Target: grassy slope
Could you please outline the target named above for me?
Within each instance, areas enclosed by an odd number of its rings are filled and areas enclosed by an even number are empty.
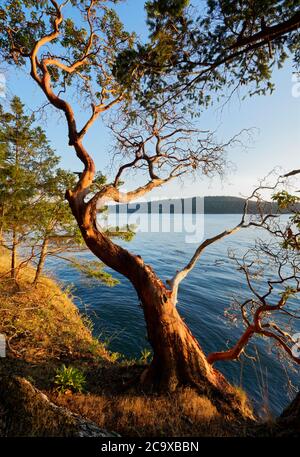
[[[88,321],[83,318],[68,293],[63,291],[53,280],[43,277],[37,288],[31,286],[35,271],[30,267],[21,270],[18,280],[19,287],[16,287],[5,273],[9,270],[9,256],[3,249],[0,253],[0,333],[4,333],[7,337],[9,353],[17,358],[21,357],[29,362],[42,361],[61,358],[82,358],[97,357],[104,360],[109,360],[109,354],[98,340],[94,339],[88,327]]]
[[[62,405],[96,422],[100,427],[115,431],[125,436],[229,436],[243,434],[243,427],[232,423],[221,416],[208,398],[200,396],[190,389],[186,389],[171,395],[145,395],[131,384],[132,379],[141,373],[143,366],[134,362],[116,363],[114,354],[110,354],[102,343],[94,339],[85,319],[80,315],[70,296],[59,287],[53,280],[43,277],[37,288],[32,288],[33,270],[30,266],[21,271],[19,279],[19,289],[14,285],[6,274],[9,269],[9,257],[7,252],[0,250],[0,333],[6,334],[9,347],[7,359],[0,359],[0,368],[10,369],[12,373],[24,376],[45,392],[55,403]],[[54,390],[53,378],[56,370],[62,363],[78,367],[85,372],[87,380],[86,392],[81,394],[59,395]],[[132,386],[128,391],[128,385]]]

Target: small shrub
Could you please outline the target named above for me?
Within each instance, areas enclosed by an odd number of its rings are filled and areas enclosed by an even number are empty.
[[[110,352],[109,355],[110,361],[114,363],[118,361],[122,356],[120,353],[116,352]]]
[[[152,352],[146,348],[141,351],[141,355],[139,361],[141,364],[145,364],[149,363],[149,360],[152,356]]]
[[[65,393],[69,391],[76,393],[77,392],[81,393],[83,390],[86,383],[86,379],[84,373],[78,369],[73,367],[66,367],[65,365],[61,365],[63,366],[56,370],[56,375],[54,379],[54,384],[57,386],[56,389],[59,393]]]

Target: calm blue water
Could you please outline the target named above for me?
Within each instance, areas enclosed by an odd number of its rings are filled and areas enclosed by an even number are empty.
[[[238,294],[244,299],[249,297],[243,276],[236,271],[234,263],[228,260],[228,248],[243,252],[253,245],[253,241],[258,234],[258,229],[242,231],[209,247],[194,269],[180,287],[178,309],[199,341],[205,352],[223,350],[235,343],[241,332],[241,325],[232,326],[224,316],[224,311],[228,308],[232,297]],[[112,273],[122,282],[113,288],[103,286],[96,282],[91,283],[78,272],[62,261],[48,259],[48,270],[65,285],[73,284],[73,292],[79,309],[90,317],[94,324],[94,335],[101,338],[111,337],[110,349],[124,354],[130,357],[139,356],[143,348],[147,347],[146,330],[141,309],[138,305],[136,293],[129,282],[118,274]],[[288,387],[288,376],[297,389],[299,385],[299,371],[295,372],[281,366],[275,354],[271,353],[268,341],[257,338],[252,340],[246,352],[248,357],[243,356],[241,361],[221,363],[216,365],[234,384],[243,386],[253,400],[258,410],[262,409],[262,405],[266,404],[273,413],[279,413],[288,403],[291,395],[296,395]],[[182,233],[138,233],[131,242],[118,241],[124,246],[143,257],[155,270],[163,280],[171,278],[177,270],[183,267],[195,250],[196,244],[186,243],[186,235]],[[235,225],[241,218],[237,215],[205,215],[204,236],[209,237]],[[90,254],[80,254],[80,256],[93,258]],[[256,364],[252,359],[253,355],[257,358]]]

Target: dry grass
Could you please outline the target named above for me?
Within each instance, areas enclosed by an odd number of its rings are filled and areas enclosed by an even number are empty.
[[[8,351],[15,357],[20,357],[30,362],[38,362],[66,357],[76,358],[95,357],[109,359],[109,355],[102,344],[97,340],[93,338],[90,330],[86,325],[76,306],[69,295],[61,289],[53,280],[43,277],[37,288],[32,286],[32,282],[34,275],[34,270],[30,267],[21,270],[18,280],[19,288],[8,277],[2,275],[9,270],[9,255],[2,249],[0,257],[0,333],[7,335]]]
[[[239,402],[241,413],[246,417],[251,417],[252,409],[251,405],[250,405],[248,396],[246,392],[239,386],[235,386],[234,388],[235,394]]]
[[[124,436],[151,436],[155,437],[172,436],[234,436],[241,432],[222,417],[208,398],[200,396],[193,389],[184,389],[176,393],[168,396],[147,396],[135,394],[120,395],[116,396],[75,394],[71,395],[52,395],[52,399],[55,403],[68,408],[95,422],[102,428],[115,431]]]

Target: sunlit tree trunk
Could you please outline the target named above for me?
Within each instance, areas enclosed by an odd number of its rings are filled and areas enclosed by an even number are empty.
[[[183,386],[191,386],[196,388],[198,392],[213,399],[215,404],[231,412],[239,410],[238,403],[233,389],[223,376],[209,364],[198,342],[180,316],[173,300],[171,292],[157,276],[151,267],[145,264],[141,258],[116,245],[104,234],[99,231],[92,211],[88,210],[88,205],[81,206],[71,193],[67,193],[67,197],[84,239],[90,250],[104,263],[128,278],[135,288],[143,310],[147,328],[148,339],[153,349],[153,359],[150,365],[143,372],[140,381],[143,388],[169,392]]]

